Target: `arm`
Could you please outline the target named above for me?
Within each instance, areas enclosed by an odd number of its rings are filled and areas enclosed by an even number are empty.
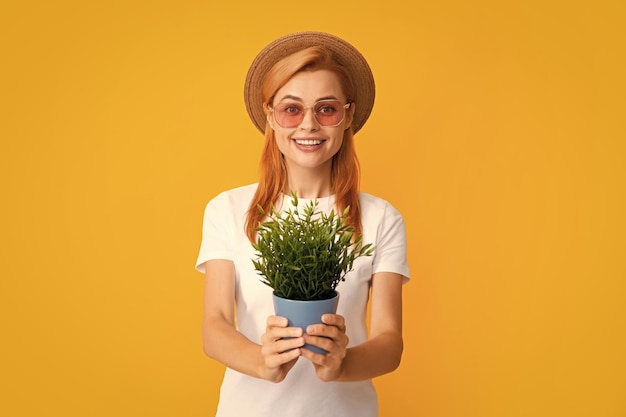
[[[255,377],[277,382],[282,381],[293,366],[300,355],[300,347],[304,344],[301,329],[297,328],[288,328],[286,319],[272,316],[268,318],[266,332],[262,337],[262,346],[254,343],[249,340],[235,328],[235,272],[233,262],[228,260],[210,260],[205,263],[206,272],[205,281],[203,323],[203,342],[206,355],[239,372]],[[284,337],[295,337],[289,340],[279,340]]]
[[[396,369],[399,365],[403,349],[402,330],[402,276],[394,273],[376,273],[372,278],[371,305],[370,338],[362,344],[346,349],[347,341],[343,317],[336,315],[326,315],[323,319],[325,324],[312,326],[305,337],[306,342],[319,346],[329,352],[325,355],[320,355],[302,348],[302,355],[312,361],[316,369],[318,377],[325,381],[355,381],[369,379],[388,373]],[[321,338],[316,336],[324,336],[330,339]]]

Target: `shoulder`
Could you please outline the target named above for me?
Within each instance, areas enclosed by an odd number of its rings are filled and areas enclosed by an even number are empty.
[[[225,199],[238,200],[247,198],[251,199],[255,192],[258,186],[258,183],[251,184],[245,185],[224,191],[218,194],[214,199]]]
[[[259,184],[255,183],[254,184],[250,184],[224,191],[220,193],[210,200],[208,204],[224,204],[237,206],[242,204],[247,206],[250,202]]]
[[[243,217],[248,210],[251,201],[257,188],[257,183],[235,188],[221,192],[208,201],[205,208],[205,217],[212,216],[215,218],[234,218],[239,219]]]
[[[402,217],[399,211],[388,201],[384,199],[368,193],[360,192],[360,200],[362,213],[364,217],[367,216],[381,217],[394,216]]]

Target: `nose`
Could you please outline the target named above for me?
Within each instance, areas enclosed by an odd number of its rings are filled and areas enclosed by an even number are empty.
[[[309,108],[304,111],[303,119],[299,126],[301,130],[308,131],[314,131],[319,130],[320,126],[315,116],[315,111],[313,108]]]

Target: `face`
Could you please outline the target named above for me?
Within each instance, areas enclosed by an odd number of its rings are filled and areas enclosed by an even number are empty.
[[[279,125],[273,113],[268,114],[268,120],[275,133],[275,139],[290,172],[300,171],[307,169],[318,173],[330,175],[332,158],[339,150],[342,144],[344,131],[350,126],[354,105],[345,110],[345,118],[336,126],[324,126],[316,119],[314,106],[318,101],[331,99],[339,101],[342,105],[347,103],[337,74],[327,70],[319,70],[311,72],[306,71],[295,74],[283,87],[276,92],[272,105],[273,109],[284,104],[290,103],[305,109],[302,121],[297,126],[285,128]],[[320,120],[324,119],[324,113],[331,110],[321,106],[318,110]]]

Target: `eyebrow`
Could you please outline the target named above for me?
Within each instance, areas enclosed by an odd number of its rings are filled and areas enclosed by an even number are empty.
[[[284,96],[278,101],[280,102],[285,101],[283,100],[289,99],[300,102],[304,101],[299,97],[292,95],[289,94]],[[315,101],[316,102],[324,100],[338,100],[338,98],[334,96],[327,96],[320,98]]]

